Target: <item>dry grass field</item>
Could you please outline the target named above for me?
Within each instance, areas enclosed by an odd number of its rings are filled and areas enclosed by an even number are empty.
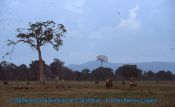
[[[8,85],[2,85],[2,81],[0,84],[0,107],[175,107],[175,84],[174,82],[166,81],[161,81],[157,82],[153,81],[141,81],[137,82],[138,86],[136,87],[130,88],[129,83],[128,81],[125,86],[123,86],[121,81],[114,81],[113,84],[113,88],[109,89],[105,89],[105,82],[100,80],[99,84],[94,84],[94,81],[70,81],[58,82],[56,85],[54,81],[47,82],[46,86],[40,85],[39,86],[37,82],[32,82],[28,85],[24,82],[19,82],[10,81]],[[11,99],[15,99],[16,98],[52,98],[56,99],[61,98],[97,98],[101,99],[110,98],[122,98],[120,99],[129,98],[157,98],[159,101],[155,103],[122,103],[109,103],[105,102],[101,103],[73,103],[69,102],[65,103],[23,103],[17,104],[13,102],[11,102]]]

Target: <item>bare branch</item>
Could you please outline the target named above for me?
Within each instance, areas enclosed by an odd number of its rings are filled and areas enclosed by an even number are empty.
[[[8,46],[12,46],[12,48],[8,53],[7,51],[3,57],[4,58],[6,56],[10,55],[10,60],[11,58],[11,56],[13,52],[16,45],[21,42],[29,44],[31,47],[36,49],[38,47],[36,45],[32,43],[32,40],[27,39],[29,40],[24,40],[23,39],[16,41],[17,42],[10,40],[6,41],[8,42],[7,45]]]

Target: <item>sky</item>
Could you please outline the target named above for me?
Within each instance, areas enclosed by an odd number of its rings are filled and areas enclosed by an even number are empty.
[[[43,58],[48,65],[53,61],[53,58],[58,58],[63,61],[66,65],[73,64],[80,64],[89,61],[96,60],[96,56],[101,55],[107,55],[109,62],[122,63],[149,62],[159,61],[164,62],[175,62],[175,8],[173,5],[175,2],[174,0],[0,0],[0,57],[1,57],[11,48],[6,46],[7,39],[16,40],[17,28],[27,28],[29,22],[43,21],[52,20],[59,24],[65,25],[67,32],[63,41],[63,45],[58,52],[53,49],[50,45],[42,47],[42,52]],[[11,58],[7,57],[4,59],[0,58],[0,62],[1,61],[6,60],[12,62],[16,64],[29,64],[33,60],[37,60],[38,56],[36,51],[31,49],[28,45],[23,44],[15,46],[15,49]]]

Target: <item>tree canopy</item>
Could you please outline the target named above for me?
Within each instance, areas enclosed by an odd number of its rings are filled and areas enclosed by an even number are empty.
[[[103,62],[108,62],[108,57],[104,55],[99,55],[96,57],[98,62],[99,60],[101,64],[101,67],[103,67]]]
[[[6,55],[8,55],[12,53],[16,44],[21,43],[27,44],[31,46],[30,47],[37,50],[39,59],[39,63],[40,77],[40,82],[45,84],[46,80],[44,71],[44,67],[42,58],[41,47],[46,45],[47,44],[51,44],[56,51],[58,51],[61,45],[62,47],[63,43],[63,40],[64,34],[66,31],[65,26],[61,24],[57,24],[53,21],[47,21],[43,22],[39,21],[40,22],[33,23],[29,23],[29,27],[27,28],[18,28],[17,31],[18,33],[16,37],[19,39],[16,41],[12,40],[8,40],[8,46],[12,46],[12,47],[11,51],[6,53]]]
[[[138,69],[136,65],[124,65],[120,67],[116,70],[116,75],[118,73],[122,75],[125,79],[136,78],[134,79],[139,79],[139,78],[142,74],[142,70]]]

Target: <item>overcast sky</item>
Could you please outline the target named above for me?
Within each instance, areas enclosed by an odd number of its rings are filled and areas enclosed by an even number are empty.
[[[175,0],[0,0],[0,55],[2,56],[8,49],[5,45],[7,40],[11,39],[15,40],[16,33],[16,28],[21,27],[27,27],[28,23],[31,22],[51,20],[55,21],[57,23],[61,23],[66,26],[67,32],[66,36],[64,39],[64,44],[57,53],[51,46],[47,46],[42,48],[43,59],[44,59],[48,65],[54,58],[58,58],[65,62],[66,65],[71,64],[79,64],[87,61],[96,60],[97,55],[103,54],[109,57],[109,61],[112,62],[126,63],[135,62],[150,62],[154,61],[171,62],[175,62],[175,50],[170,48],[175,48],[175,6],[174,8]],[[28,45],[17,45],[11,59],[10,61],[8,56],[5,60],[7,60],[15,63],[16,64],[20,64],[24,63],[27,64],[31,63],[31,60],[35,60],[39,58],[36,51],[31,49]]]

